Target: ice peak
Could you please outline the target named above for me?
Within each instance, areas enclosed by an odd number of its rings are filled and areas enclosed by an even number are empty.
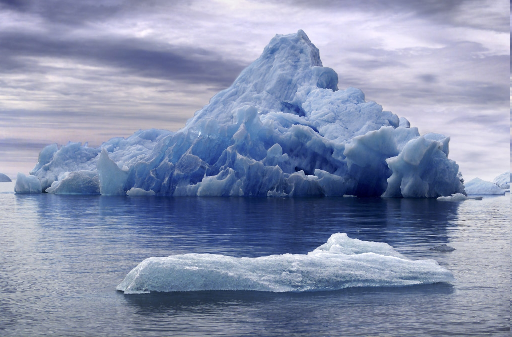
[[[233,108],[248,105],[256,107],[259,114],[266,114],[272,111],[281,111],[291,106],[298,107],[302,104],[303,98],[297,96],[302,88],[319,88],[337,90],[338,76],[334,70],[322,66],[319,51],[303,31],[299,29],[298,33],[286,35],[276,35],[264,49],[260,57],[242,71],[238,77],[230,87],[214,96],[208,105],[196,113],[194,119],[189,121],[186,125],[196,124],[200,119],[209,118],[214,118],[227,121],[232,119],[234,112]]]
[[[321,61],[318,48],[311,42],[307,35],[303,30],[299,30],[296,34],[291,34],[285,35],[277,34],[270,42],[264,50],[262,57],[267,58],[272,55],[276,55],[281,62],[287,60],[291,62],[304,62],[309,63],[309,66],[318,66],[322,67],[322,61]],[[309,58],[305,57],[303,56],[308,56]]]

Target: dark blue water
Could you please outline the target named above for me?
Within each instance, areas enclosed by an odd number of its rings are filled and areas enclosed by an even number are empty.
[[[0,336],[51,335],[82,336],[86,335],[139,336],[175,335],[184,336],[220,335],[305,336],[423,336],[471,335],[510,336],[510,238],[509,195],[455,203],[430,200],[335,198],[290,199],[258,198],[148,198],[38,195],[19,195],[0,193]],[[295,253],[305,254],[322,244],[335,232],[346,232],[350,238],[386,242],[411,259],[434,259],[454,273],[454,283],[391,288],[355,288],[332,292],[303,293],[205,292],[129,295],[114,290],[132,268],[147,257],[194,252],[253,257],[272,254]],[[429,249],[444,242],[457,250],[447,253],[433,251]]]

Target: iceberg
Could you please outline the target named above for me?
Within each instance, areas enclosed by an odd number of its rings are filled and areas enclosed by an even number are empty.
[[[491,182],[483,180],[479,178],[475,178],[465,184],[465,190],[468,195],[503,195],[507,192],[495,184]]]
[[[387,111],[374,101],[367,101],[363,92],[355,88],[338,89],[338,75],[333,69],[323,66],[318,50],[303,31],[299,30],[296,34],[276,35],[265,48],[261,56],[240,73],[238,77],[230,87],[218,93],[177,132],[153,129],[139,131],[127,138],[113,138],[95,149],[79,143],[70,143],[59,148],[56,144],[45,147],[40,153],[38,162],[31,173],[41,181],[42,189],[51,193],[52,184],[68,177],[66,173],[78,171],[90,171],[98,174],[100,194],[105,195],[126,195],[127,191],[138,189],[165,196],[275,196],[279,197],[334,196],[438,197],[465,192],[458,165],[449,158],[449,137],[432,133],[423,135],[404,118]]]
[[[453,274],[433,260],[410,260],[396,251],[389,244],[348,238],[344,232],[331,235],[327,242],[308,254],[293,254],[273,255],[253,258],[243,257],[239,258],[215,254],[185,254],[166,257],[152,257],[144,260],[131,270],[116,289],[127,294],[137,294],[154,292],[200,291],[209,290],[242,290],[276,292],[330,291],[353,287],[401,286],[445,282],[452,282]]]
[[[510,172],[506,172],[496,177],[493,181],[494,184],[503,189],[510,189],[510,180],[511,174]]]
[[[0,173],[0,182],[11,182],[12,180],[6,175],[2,173]]]
[[[18,194],[37,194],[42,192],[41,183],[37,177],[31,175],[27,176],[22,173],[18,173],[17,176],[14,191]]]

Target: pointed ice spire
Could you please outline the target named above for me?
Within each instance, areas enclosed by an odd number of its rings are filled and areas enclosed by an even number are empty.
[[[276,35],[265,48],[261,56],[245,69],[241,73],[231,86],[212,98],[209,105],[198,111],[193,119],[195,124],[199,119],[211,117],[229,119],[234,115],[232,109],[246,104],[255,106],[262,115],[272,110],[281,111],[284,103],[293,102],[299,88],[303,86],[324,88],[336,91],[338,79],[337,74],[330,68],[323,67],[318,48],[311,42],[304,31],[300,30],[296,33],[287,35]],[[190,125],[192,120],[186,124]]]

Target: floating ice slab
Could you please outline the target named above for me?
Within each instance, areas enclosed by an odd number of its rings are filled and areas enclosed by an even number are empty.
[[[154,196],[155,194],[155,192],[150,190],[151,191],[146,191],[142,189],[138,188],[130,188],[132,189],[128,190],[126,194],[129,196]]]
[[[483,180],[479,178],[475,178],[465,184],[465,190],[468,195],[503,195],[507,192],[495,184],[491,182]]]
[[[96,149],[72,142],[60,148],[54,144],[42,149],[38,163],[31,173],[38,177],[45,190],[65,172],[82,171],[98,172],[101,195],[124,195],[133,188],[154,191],[156,195],[179,196],[272,196],[276,197],[335,196],[439,197],[464,192],[458,165],[448,158],[449,137],[436,134],[423,135],[404,118],[383,110],[380,105],[372,101],[367,101],[363,92],[355,88],[338,89],[338,76],[334,70],[322,65],[319,51],[301,29],[295,34],[275,36],[264,50],[261,56],[245,69],[241,73],[231,86],[217,94],[189,120],[184,128],[175,133],[155,129],[140,131],[128,138],[113,138]]]
[[[344,233],[338,233],[331,236],[325,244],[305,255],[295,254],[272,255],[254,258],[241,258],[212,254],[188,254],[165,257],[152,257],[143,261],[133,269],[116,288],[126,294],[136,294],[154,292],[193,291],[214,290],[246,290],[276,292],[294,292],[336,290],[353,287],[399,286],[453,281],[452,274],[433,260],[411,260],[398,253],[389,244],[351,239]]]

